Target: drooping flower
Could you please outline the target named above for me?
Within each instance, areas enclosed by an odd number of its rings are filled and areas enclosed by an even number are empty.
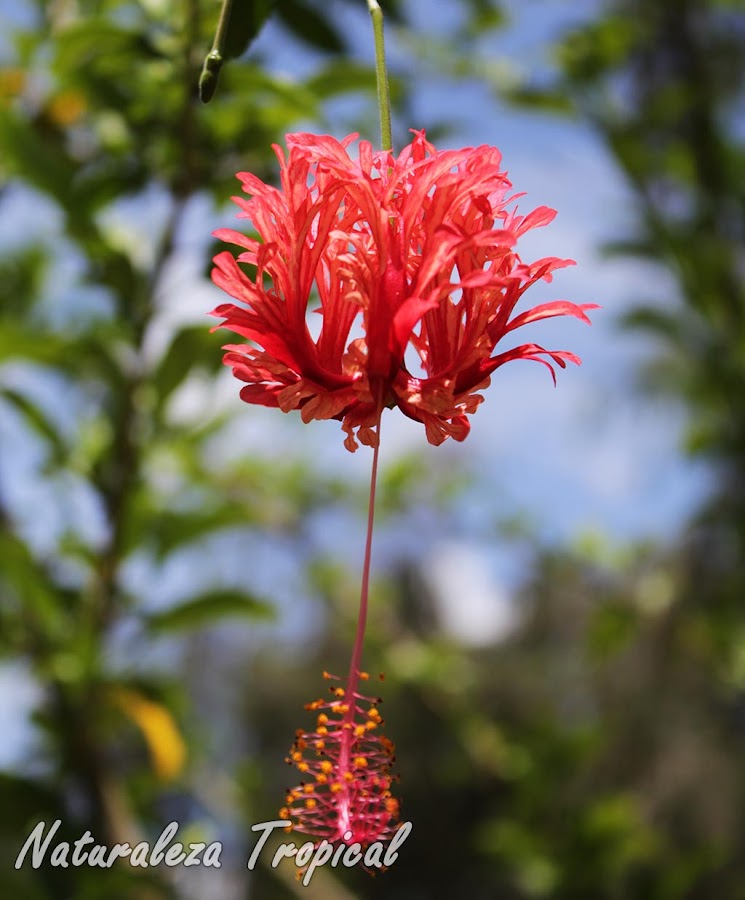
[[[286,805],[279,813],[292,829],[332,843],[359,843],[363,849],[377,841],[383,842],[394,836],[400,808],[391,791],[393,779],[390,769],[394,759],[394,744],[380,732],[383,722],[379,709],[380,699],[361,694],[356,688],[351,692],[340,686],[331,686],[331,700],[316,700],[306,705],[306,709],[318,714],[315,728],[311,731],[299,730],[287,760],[304,776],[299,785],[287,791]],[[358,681],[368,681],[368,673],[358,672]],[[340,680],[324,672],[325,679]]]
[[[556,212],[542,205],[524,217],[508,207],[513,199],[498,149],[489,146],[439,151],[419,131],[397,157],[390,151],[373,152],[369,142],[360,142],[358,160],[347,152],[356,135],[341,140],[304,133],[287,135],[288,157],[275,145],[282,177],[280,190],[245,172],[238,175],[250,199],[234,198],[259,236],[221,228],[215,236],[243,248],[237,259],[227,250],[216,255],[213,281],[241,304],[223,303],[213,311],[225,327],[251,343],[227,344],[224,361],[245,385],[240,392],[244,401],[301,412],[302,419],[341,419],[347,449],[354,451],[358,442],[376,446],[375,426],[384,407],[397,406],[408,416],[423,423],[430,443],[439,444],[449,436],[462,442],[471,428],[467,417],[475,411],[494,371],[506,362],[520,358],[540,361],[550,369],[581,361],[571,352],[548,350],[532,342],[496,353],[497,344],[510,332],[539,319],[568,315],[589,322],[585,312],[596,305],[555,301],[512,315],[525,289],[574,261],[549,257],[525,264],[514,249],[521,235],[552,220]],[[314,335],[308,325],[307,310],[316,301],[320,327]]]

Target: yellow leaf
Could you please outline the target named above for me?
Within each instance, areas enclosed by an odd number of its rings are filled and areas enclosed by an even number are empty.
[[[21,94],[26,84],[26,74],[22,69],[15,67],[2,67],[0,70],[0,98],[12,98]]]
[[[173,716],[163,705],[147,698],[141,694],[127,689],[117,689],[114,693],[114,701],[122,710],[140,729],[150,752],[154,771],[159,778],[167,781],[176,778],[183,769],[186,757],[186,746]]]

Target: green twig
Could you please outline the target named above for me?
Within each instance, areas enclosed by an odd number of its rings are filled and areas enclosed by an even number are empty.
[[[213,44],[210,52],[205,59],[199,81],[199,91],[200,99],[205,103],[209,102],[214,95],[217,87],[219,74],[223,64],[228,32],[228,27],[232,12],[233,0],[223,0],[223,3]]]

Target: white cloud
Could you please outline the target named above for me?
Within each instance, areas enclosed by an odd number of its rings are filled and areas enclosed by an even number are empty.
[[[433,597],[440,624],[444,631],[456,640],[470,646],[485,646],[504,639],[511,634],[518,622],[518,612],[508,592],[495,581],[485,555],[473,544],[461,541],[442,541],[437,544],[423,561],[421,571]]]

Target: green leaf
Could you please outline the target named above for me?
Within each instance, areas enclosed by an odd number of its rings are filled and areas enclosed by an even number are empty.
[[[185,378],[199,366],[205,367],[214,372],[220,368],[222,356],[219,340],[212,336],[206,325],[188,326],[178,332],[161,359],[153,375],[153,383],[158,393],[158,401],[161,406],[176,389],[181,385]]]
[[[239,57],[246,51],[274,10],[276,0],[234,0],[229,20],[224,55],[226,59]]]
[[[621,319],[621,326],[629,330],[644,330],[672,341],[678,341],[682,334],[680,318],[673,313],[655,307],[638,307],[625,314]]]
[[[59,33],[55,42],[55,67],[60,74],[78,77],[90,84],[91,67],[95,67],[98,73],[114,73],[121,64],[137,59],[150,58],[161,56],[147,37],[137,30],[124,28],[118,25],[105,21],[100,17],[92,17],[75,21]]]
[[[350,91],[369,91],[374,92],[376,88],[375,73],[370,67],[363,66],[351,61],[341,59],[333,61],[306,82],[306,86],[321,99],[326,99]]]
[[[16,319],[28,320],[30,309],[38,299],[44,283],[49,257],[48,251],[42,245],[30,244],[18,249],[12,256],[0,259],[0,311],[3,315]]]
[[[69,592],[56,583],[43,563],[34,558],[30,550],[22,540],[8,529],[0,530],[0,593],[0,633],[3,637],[0,647],[0,653],[5,654],[16,649],[15,644],[25,643],[30,635],[37,647],[50,647],[65,644],[75,626],[74,609],[78,598],[76,592]]]
[[[43,133],[42,123],[26,119],[0,107],[0,158],[12,173],[20,177],[37,189],[57,200],[66,211],[71,212],[80,199],[73,187],[78,166],[65,154],[59,134],[50,129]]]
[[[10,388],[3,388],[0,392],[0,396],[21,414],[26,424],[48,445],[51,455],[51,461],[55,464],[61,464],[67,456],[68,448],[63,438],[59,433],[55,426],[38,406],[20,392]]]
[[[28,328],[23,328],[6,320],[0,330],[0,360],[17,359],[27,358],[36,363],[48,363],[53,364],[58,361],[64,349],[69,343],[53,335],[46,334],[40,335]]]
[[[536,112],[542,112],[566,114],[572,112],[574,105],[569,96],[562,92],[528,85],[506,90],[505,95],[509,101],[517,105],[528,108]]]
[[[620,602],[613,603],[609,602],[595,610],[589,623],[587,634],[588,651],[593,660],[603,660],[611,658],[631,643],[636,635],[639,624],[638,612],[630,605]]]
[[[221,504],[213,509],[188,511],[183,512],[149,508],[135,511],[131,525],[127,530],[127,546],[135,547],[141,545],[143,541],[162,559],[179,547],[232,525],[244,525],[251,521],[250,512],[238,505]]]
[[[470,0],[469,5],[473,8],[468,22],[467,31],[468,36],[477,38],[482,36],[485,32],[503,27],[508,24],[508,17],[506,11],[499,6],[495,6],[492,0]]]
[[[156,634],[175,632],[204,627],[215,623],[220,619],[235,617],[266,620],[274,618],[275,613],[272,605],[243,591],[227,589],[217,589],[204,594],[185,603],[164,611],[146,616],[145,620],[149,629]]]

